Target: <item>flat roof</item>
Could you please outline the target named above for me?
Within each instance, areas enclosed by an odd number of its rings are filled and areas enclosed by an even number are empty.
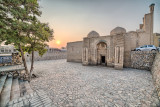
[[[82,42],[84,41],[75,41],[73,42],[69,42],[66,44],[71,43]]]
[[[12,56],[12,54],[0,54],[0,56]]]

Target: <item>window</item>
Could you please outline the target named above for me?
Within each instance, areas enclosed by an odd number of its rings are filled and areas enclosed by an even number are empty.
[[[148,45],[148,47],[153,47],[153,45]]]
[[[8,49],[5,49],[5,52],[8,53]]]
[[[2,47],[1,52],[4,53],[4,48],[3,49]]]
[[[145,45],[140,48],[146,48],[148,46],[146,45]]]

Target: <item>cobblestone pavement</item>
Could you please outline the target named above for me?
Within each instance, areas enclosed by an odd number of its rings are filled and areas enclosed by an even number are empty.
[[[126,68],[123,70],[114,70],[114,68],[105,67],[99,66],[82,66],[81,63],[76,63],[66,62],[66,60],[50,60],[44,61],[35,62],[35,70],[39,77],[32,80],[31,85],[32,89],[36,90],[39,89],[44,90],[51,99],[52,99],[55,106],[63,106],[88,107],[86,106],[93,107],[97,106],[104,107],[148,107],[152,106],[156,106],[159,102],[158,98],[154,90],[155,88],[153,84],[151,72],[149,71],[132,69]]]
[[[51,99],[47,96],[45,92],[41,90],[37,90],[36,92],[26,95],[17,99],[15,99],[11,101],[7,104],[7,107],[53,107],[53,105]]]

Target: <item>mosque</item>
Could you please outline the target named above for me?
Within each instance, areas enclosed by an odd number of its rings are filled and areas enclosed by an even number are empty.
[[[144,15],[143,22],[144,23],[139,25],[139,29],[135,31],[132,31],[126,32],[125,28],[119,27],[114,28],[110,33],[110,35],[104,36],[100,36],[96,31],[92,31],[87,35],[88,36],[83,38],[83,41],[79,41],[67,43],[67,61],[70,62],[80,62],[84,65],[101,65],[113,67],[116,69],[123,69],[123,67],[130,67],[131,65],[131,51],[135,49],[137,47],[144,45],[153,45],[153,22],[154,8],[154,4],[151,4],[150,7],[150,13]]]

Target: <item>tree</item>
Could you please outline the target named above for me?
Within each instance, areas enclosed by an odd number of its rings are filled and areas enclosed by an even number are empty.
[[[41,13],[39,10],[39,5],[37,0],[0,0],[0,10],[1,8],[0,15],[0,42],[5,41],[6,44],[12,44],[16,47],[18,48],[21,53],[22,58],[25,69],[27,74],[29,75],[29,73],[24,55],[24,51],[29,52],[27,53],[32,53],[32,57],[30,73],[30,78],[33,70],[34,60],[34,51],[38,51],[39,55],[43,56],[42,55],[46,52],[45,46],[46,48],[46,42],[48,42],[53,39],[53,30],[49,28],[48,24],[44,23],[42,23],[36,18],[38,17],[42,14]]]
[[[8,30],[9,30],[7,26],[11,20],[12,19],[8,17],[7,12],[7,7],[3,5],[5,4],[1,1],[3,0],[0,0],[0,11],[1,9],[0,14],[0,43],[2,43],[5,39],[5,35],[6,35]]]
[[[39,10],[39,5],[37,0],[0,0],[0,10],[1,8],[0,15],[0,28],[1,26],[0,35],[1,41],[7,41],[4,43],[8,44],[12,44],[18,47],[21,53],[22,58],[27,75],[28,74],[29,74],[26,62],[23,51],[22,46],[24,47],[28,44],[27,43],[28,38],[27,40],[28,27],[33,23],[31,22],[37,18],[34,16],[40,16],[41,14],[41,12]]]
[[[39,55],[41,56],[47,51],[46,46],[47,46],[46,42],[48,42],[53,39],[53,30],[49,28],[49,25],[45,23],[42,23],[36,20],[34,20],[29,28],[27,35],[28,38],[27,43],[28,43],[26,47],[25,46],[25,51],[29,53],[31,53],[32,57],[31,58],[31,63],[30,76],[30,80],[32,75],[33,70],[34,66],[33,68],[34,62],[34,52],[37,51],[38,51]]]

